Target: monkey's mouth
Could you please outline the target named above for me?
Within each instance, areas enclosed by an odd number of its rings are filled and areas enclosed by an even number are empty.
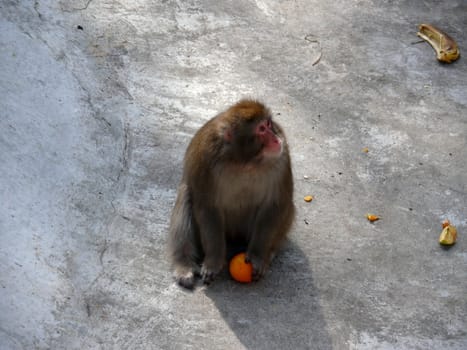
[[[283,149],[282,140],[278,138],[272,142],[269,143],[269,144],[264,147],[261,153],[262,156],[267,159],[273,159],[278,158],[282,155]]]

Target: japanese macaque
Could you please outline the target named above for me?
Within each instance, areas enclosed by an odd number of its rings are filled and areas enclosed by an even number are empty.
[[[195,135],[189,145],[185,155],[183,176],[171,218],[169,233],[169,251],[175,272],[175,278],[179,285],[189,289],[194,287],[197,275],[208,285],[222,269],[229,258],[228,251],[246,251],[246,261],[253,264],[253,281],[263,276],[276,252],[285,238],[294,220],[293,181],[288,146],[282,128],[272,120],[271,112],[262,103],[252,100],[242,100],[207,122]]]

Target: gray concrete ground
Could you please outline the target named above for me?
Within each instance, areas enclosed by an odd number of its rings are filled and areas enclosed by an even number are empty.
[[[417,43],[417,25],[425,21],[442,27],[457,40],[463,55],[467,56],[467,1],[454,1],[275,1],[251,0],[127,1],[105,0],[45,1],[1,0],[0,11],[0,349],[467,349],[467,60],[463,57],[452,65],[440,65],[428,43]],[[256,97],[268,104],[288,135],[294,165],[296,222],[289,241],[262,282],[249,285],[236,284],[224,273],[213,285],[186,292],[174,285],[165,254],[168,220],[181,174],[183,152],[195,130],[219,111],[245,96]],[[437,241],[445,217],[459,228],[459,241],[452,249],[442,249]],[[364,218],[368,211],[383,217],[372,225]],[[307,193],[316,197],[310,204],[302,200]]]

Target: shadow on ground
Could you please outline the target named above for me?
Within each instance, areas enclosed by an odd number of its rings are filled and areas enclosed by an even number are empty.
[[[208,288],[204,292],[215,304],[226,322],[242,344],[248,349],[331,349],[331,339],[326,330],[326,322],[319,303],[319,297],[317,289],[314,283],[312,270],[304,253],[294,242],[289,242],[274,261],[268,274],[258,283],[243,285],[230,280],[227,272]]]

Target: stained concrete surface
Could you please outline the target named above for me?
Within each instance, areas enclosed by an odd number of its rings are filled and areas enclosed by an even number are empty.
[[[456,39],[464,55],[467,47],[467,3],[463,1],[246,1],[114,1],[1,1],[0,9],[0,349],[467,349],[467,61],[463,58],[451,65],[439,65],[430,46],[416,38],[417,23],[428,22],[442,27]],[[168,219],[180,176],[184,149],[197,128],[219,111],[243,96],[257,97],[267,103],[287,132],[293,159],[297,216],[290,240],[262,282],[244,286],[231,281],[225,273],[208,288],[200,286],[192,294],[175,287],[165,255]],[[459,228],[459,242],[450,249],[443,249],[436,243],[445,217]],[[372,225],[364,217],[369,211],[383,218]],[[307,193],[316,197],[310,204],[301,199]]]

